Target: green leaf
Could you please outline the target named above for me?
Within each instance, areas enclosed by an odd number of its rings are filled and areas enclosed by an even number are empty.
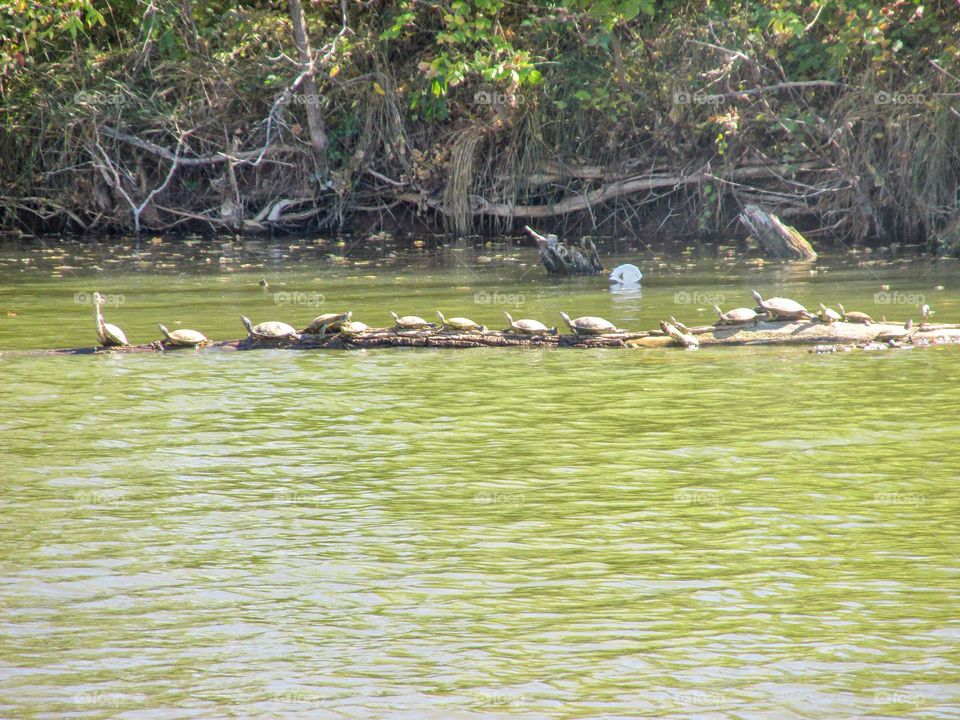
[[[65,26],[73,39],[76,39],[77,33],[83,29],[82,23],[78,17],[72,16],[66,21]]]
[[[641,12],[641,4],[640,0],[627,0],[620,5],[620,13],[623,17],[623,19],[628,21],[633,19]]]

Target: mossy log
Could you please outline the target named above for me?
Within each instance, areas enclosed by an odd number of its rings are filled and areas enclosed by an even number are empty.
[[[298,339],[285,339],[278,341],[252,341],[248,338],[213,342],[201,348],[168,347],[159,340],[146,344],[110,348],[94,347],[48,350],[4,352],[0,355],[73,355],[103,353],[119,353],[235,351],[275,348],[295,350],[357,350],[393,347],[450,349],[487,348],[654,348],[677,347],[677,342],[660,329],[598,336],[578,336],[571,334],[531,336],[497,331],[478,333],[430,330],[397,332],[391,328],[373,330],[356,337],[303,335]],[[688,328],[701,347],[714,346],[803,345],[822,347],[878,346],[874,338],[904,330],[902,324],[889,322],[866,325],[846,322],[823,323],[815,320],[765,321],[736,326],[704,326]],[[960,324],[922,324],[909,338],[893,345],[922,346],[947,343],[960,343]]]

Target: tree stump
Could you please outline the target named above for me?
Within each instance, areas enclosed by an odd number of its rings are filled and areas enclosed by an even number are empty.
[[[816,260],[817,254],[807,240],[795,228],[783,224],[775,215],[766,212],[754,205],[746,205],[741,213],[739,218],[754,237],[758,239],[768,254],[780,259],[810,261]]]

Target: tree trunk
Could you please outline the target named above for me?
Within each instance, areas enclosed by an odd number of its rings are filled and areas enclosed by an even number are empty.
[[[301,63],[306,73],[302,82],[309,133],[314,155],[319,169],[327,169],[327,151],[328,143],[327,132],[320,106],[320,100],[316,82],[312,56],[303,8],[300,0],[288,0],[293,32]]]

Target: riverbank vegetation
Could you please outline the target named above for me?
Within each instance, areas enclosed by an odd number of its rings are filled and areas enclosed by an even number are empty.
[[[812,237],[875,243],[924,243],[937,252],[955,252],[960,235],[960,10],[955,2],[852,0],[694,3],[675,0],[542,0],[521,4],[502,0],[418,0],[197,2],[193,0],[60,0],[40,6],[18,0],[0,7],[0,228],[33,231],[198,231],[350,230],[356,232],[442,230],[462,233],[515,231],[527,223],[564,232],[730,232],[748,202],[777,213]]]

